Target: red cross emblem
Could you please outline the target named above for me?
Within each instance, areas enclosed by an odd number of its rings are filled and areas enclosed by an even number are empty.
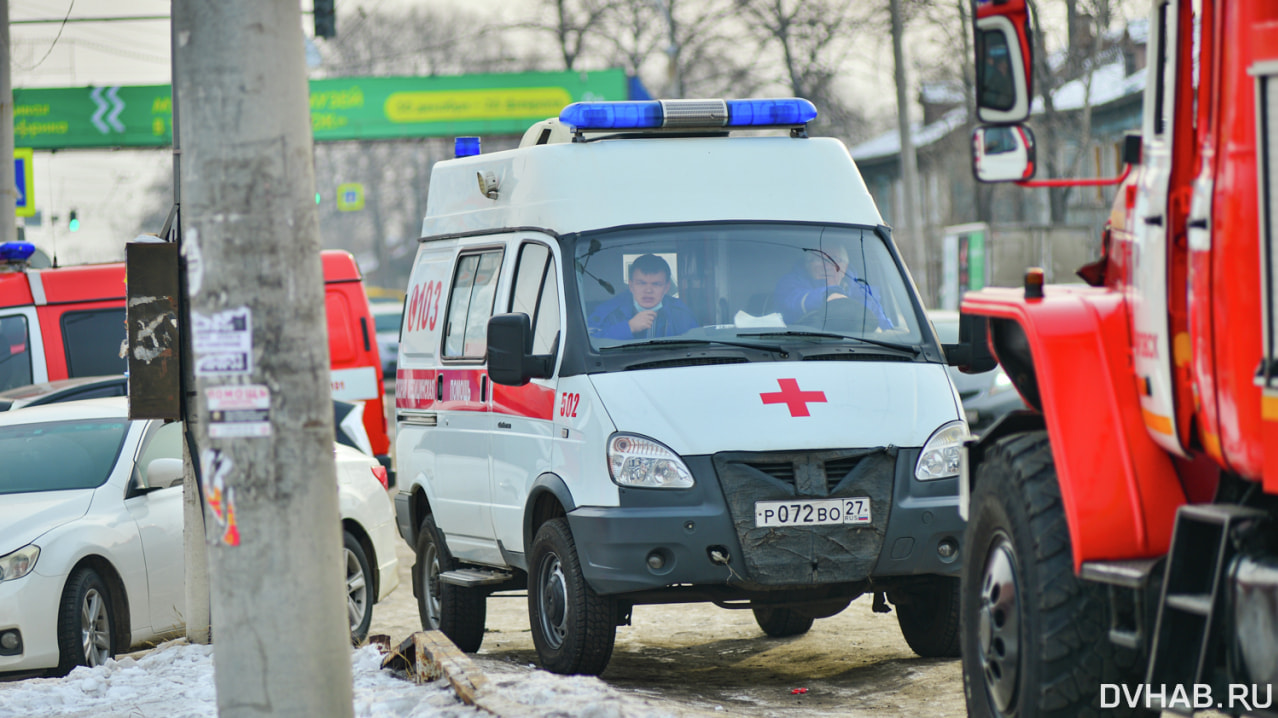
[[[808,402],[818,403],[827,401],[823,391],[801,391],[798,386],[797,380],[793,378],[777,379],[781,391],[760,393],[761,398],[764,404],[774,404],[783,403],[787,405],[792,417],[805,417],[810,415],[807,405]]]

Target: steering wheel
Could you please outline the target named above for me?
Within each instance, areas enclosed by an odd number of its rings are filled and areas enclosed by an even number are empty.
[[[829,330],[867,332],[877,328],[878,323],[868,310],[864,300],[842,297],[826,301],[823,305],[803,315],[795,324],[803,324]]]

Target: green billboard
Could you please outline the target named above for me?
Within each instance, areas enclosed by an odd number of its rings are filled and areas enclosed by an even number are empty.
[[[580,100],[627,100],[629,81],[621,69],[592,72],[554,72],[507,74],[480,74],[442,77],[365,77],[310,80],[310,107],[314,141],[374,140],[465,135],[519,135],[532,123],[558,114],[565,105]],[[172,143],[172,92],[168,85],[14,89],[15,145],[42,150],[113,147],[163,147]]]

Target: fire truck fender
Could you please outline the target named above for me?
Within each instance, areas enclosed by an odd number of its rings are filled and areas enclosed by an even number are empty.
[[[1176,510],[1186,500],[1169,456],[1151,439],[1142,420],[1139,398],[1140,383],[1132,371],[1127,307],[1122,296],[1105,288],[1051,287],[1043,299],[1027,299],[1020,289],[987,289],[965,295],[961,312],[988,317],[991,348],[1027,403],[1041,411],[1050,441],[1070,534],[1076,572],[1084,561],[1153,557],[1168,551]],[[1001,430],[980,441],[969,454],[969,476],[978,477],[982,448],[1010,433]]]

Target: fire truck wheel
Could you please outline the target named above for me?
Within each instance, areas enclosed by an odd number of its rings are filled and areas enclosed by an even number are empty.
[[[473,653],[478,651],[482,642],[486,617],[486,594],[479,589],[462,587],[440,582],[440,574],[456,568],[458,563],[451,557],[432,516],[427,516],[422,523],[415,549],[417,566],[414,571],[414,579],[420,583],[415,588],[423,630],[441,630],[461,651]]]
[[[614,646],[619,607],[614,599],[596,594],[587,583],[582,573],[574,542],[566,519],[558,518],[547,522],[539,528],[532,543],[529,562],[528,608],[533,640],[543,666],[552,673],[598,675],[607,667]]]
[[[806,634],[814,623],[814,618],[804,616],[789,608],[778,608],[756,607],[752,609],[756,621],[760,628],[769,636],[775,638],[781,638]]]
[[[893,595],[898,621],[902,634],[910,648],[921,657],[958,657],[960,653],[959,626],[960,582],[957,577],[943,576],[930,576],[913,586],[903,595]]]
[[[977,471],[966,535],[961,592],[961,640],[963,673],[969,714],[1010,718],[1100,716],[1099,695],[1101,683],[1140,683],[1137,672],[1119,667],[1114,647],[1107,641],[1108,611],[1104,587],[1079,581],[1075,576],[1068,530],[1047,432],[1038,431],[1011,435],[994,443]],[[1112,708],[1102,714],[1114,715]]]

